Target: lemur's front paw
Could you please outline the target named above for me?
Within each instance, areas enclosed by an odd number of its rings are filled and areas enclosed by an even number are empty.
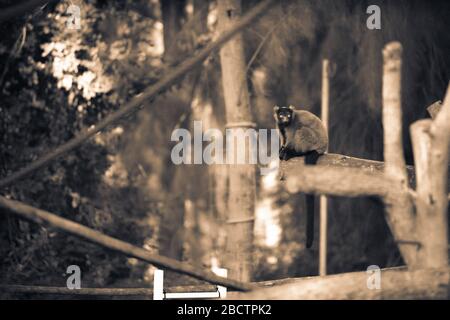
[[[285,147],[281,147],[279,151],[279,156],[280,160],[287,160],[288,158],[288,152],[286,148]]]

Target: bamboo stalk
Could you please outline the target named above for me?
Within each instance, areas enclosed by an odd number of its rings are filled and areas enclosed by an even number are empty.
[[[225,256],[225,265],[231,277],[248,283],[252,278],[253,256],[253,238],[256,192],[255,167],[248,160],[243,164],[230,164],[228,168],[229,182],[227,222],[226,230],[227,234]],[[236,133],[237,139],[246,139],[237,135],[253,121],[252,116],[249,95],[246,78],[246,67],[244,49],[244,41],[241,35],[237,35],[220,49],[220,55],[222,82],[226,114],[227,128],[232,134]],[[220,0],[218,4],[218,13],[219,31],[225,30],[237,23],[241,14],[241,0]],[[247,155],[250,147],[247,141],[243,151],[235,148],[227,148],[226,152],[233,160],[242,151]]]

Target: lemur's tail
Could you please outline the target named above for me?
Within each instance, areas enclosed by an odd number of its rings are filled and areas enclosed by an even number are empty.
[[[310,248],[312,246],[314,238],[314,229],[315,207],[315,194],[306,194],[306,210],[307,214],[306,227],[306,248]],[[317,151],[310,151],[305,156],[305,165],[315,165],[320,155]]]

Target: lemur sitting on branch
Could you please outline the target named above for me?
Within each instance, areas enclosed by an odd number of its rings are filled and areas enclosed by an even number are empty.
[[[274,106],[274,116],[281,135],[281,147],[279,153],[280,160],[288,160],[293,157],[300,156],[305,156],[305,164],[310,165],[315,165],[319,157],[327,151],[328,145],[328,137],[327,132],[321,120],[316,116],[310,112],[303,110],[295,110],[294,106],[285,107]],[[306,235],[306,247],[311,248],[314,237],[314,211],[315,207],[314,200],[314,195],[306,195],[307,218]]]

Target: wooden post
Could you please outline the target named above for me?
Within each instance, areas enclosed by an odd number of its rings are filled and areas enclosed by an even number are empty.
[[[387,215],[387,220],[404,260],[408,266],[415,265],[417,245],[415,242],[413,224],[414,220],[412,203],[408,191],[408,182],[403,150],[402,137],[401,83],[401,65],[402,47],[399,42],[391,42],[386,45],[383,51],[383,81],[382,92],[383,106],[382,115],[384,134],[384,149],[385,173],[396,185],[394,190],[385,199]]]
[[[328,204],[326,195],[320,195],[320,229],[319,252],[319,275],[324,277],[327,273],[327,214],[328,216],[327,210]],[[321,119],[328,132],[329,112],[329,81],[330,73],[329,75],[330,67],[329,60],[324,59],[322,65],[322,88],[321,111]]]
[[[418,254],[418,266],[424,268],[436,268],[448,266],[448,234],[447,209],[448,205],[447,190],[447,185],[450,133],[450,85],[446,97],[441,109],[437,114],[434,121],[429,119],[416,121],[410,128],[412,139],[417,182],[416,193],[416,231],[421,243]]]
[[[255,202],[256,193],[255,172],[255,165],[249,163],[248,155],[251,145],[245,142],[245,137],[242,133],[251,126],[251,115],[248,89],[246,79],[246,68],[242,34],[238,34],[221,48],[220,53],[222,80],[226,111],[227,127],[227,133],[237,137],[237,143],[240,147],[234,147],[232,151],[227,147],[227,159],[235,160],[238,153],[243,151],[238,148],[244,147],[246,155],[245,164],[229,164],[229,188],[227,230],[226,253],[225,265],[229,272],[230,277],[246,282],[251,280],[252,271],[253,237]],[[241,0],[220,0],[218,4],[218,19],[221,32],[236,24],[239,20],[241,15]]]

